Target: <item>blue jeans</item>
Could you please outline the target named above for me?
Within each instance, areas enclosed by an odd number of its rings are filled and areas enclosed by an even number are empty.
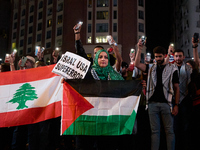
[[[165,130],[167,143],[167,149],[170,150],[174,150],[175,148],[175,137],[173,127],[173,118],[171,112],[170,106],[166,103],[165,103],[151,102],[153,103],[149,103],[148,109],[150,122],[151,130],[151,149],[153,150],[157,150],[159,149],[160,141],[160,121],[162,116],[163,125]]]

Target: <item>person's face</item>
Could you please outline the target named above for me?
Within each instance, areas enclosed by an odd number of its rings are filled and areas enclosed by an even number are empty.
[[[103,68],[107,66],[108,64],[108,56],[106,52],[102,52],[99,54],[98,61],[99,66]]]
[[[182,52],[175,52],[174,57],[174,59],[177,65],[182,65],[183,61],[185,58],[185,57]]]
[[[164,63],[164,55],[160,53],[156,53],[154,54],[155,58],[155,59],[158,65],[160,65]]]
[[[103,48],[98,47],[94,49],[94,59],[95,57],[95,56],[97,52],[98,51],[102,49]]]
[[[25,64],[25,69],[29,69],[34,67],[33,66],[32,64],[28,59]]]

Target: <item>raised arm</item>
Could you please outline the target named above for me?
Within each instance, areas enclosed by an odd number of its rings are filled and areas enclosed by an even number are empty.
[[[116,60],[115,66],[117,71],[119,72],[120,70],[121,65],[122,61],[122,59],[121,55],[119,51],[119,49],[117,45],[118,44],[113,44],[110,46],[112,46],[114,54],[115,54]],[[114,40],[112,36],[111,35],[112,43],[116,43]]]
[[[195,41],[194,43],[194,39],[192,36],[192,40],[193,54],[194,60],[198,67],[199,69],[200,67],[200,62],[197,48],[198,47],[199,39],[198,40],[197,44]]]
[[[143,47],[142,40],[140,39],[137,45],[138,47],[135,60],[135,66],[142,71],[145,71],[146,69],[146,65],[140,62],[141,58],[141,52]]]
[[[80,39],[80,35],[81,29],[82,26],[81,26],[77,29],[76,30],[77,25],[76,24],[73,28],[75,36],[75,47],[77,51],[76,52],[79,56],[84,57],[86,59],[88,59],[87,55],[83,47],[82,43]]]
[[[165,59],[165,64],[168,64],[169,62],[170,54],[171,56],[174,50],[174,48],[173,45],[172,47],[170,43],[168,50],[168,53],[166,58]]]
[[[175,117],[178,113],[178,107],[180,95],[179,88],[179,84],[178,83],[174,83],[173,86],[175,94],[175,105],[172,111],[172,113]]]

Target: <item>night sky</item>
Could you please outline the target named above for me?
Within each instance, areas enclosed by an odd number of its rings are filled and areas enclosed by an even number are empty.
[[[172,15],[173,9],[172,4],[172,0],[146,0],[146,30],[147,42],[146,44],[147,48],[147,52],[152,52],[153,48],[154,48],[157,46],[161,46],[165,48],[167,50],[169,45],[171,41],[172,33],[171,29],[172,25]]]

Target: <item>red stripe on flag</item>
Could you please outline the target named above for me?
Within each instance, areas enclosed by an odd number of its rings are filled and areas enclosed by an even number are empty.
[[[92,108],[94,108],[94,106],[92,105],[81,95],[73,88],[66,82],[63,85],[63,95],[62,116],[62,135],[68,127],[81,115],[88,110]]]
[[[2,72],[0,74],[0,85],[15,84],[20,83],[24,83],[38,80],[47,79],[55,76],[59,76],[53,73],[52,72],[52,71],[55,65],[50,65],[48,66],[40,67],[31,69],[21,70],[16,71]]]
[[[36,123],[39,122],[50,119],[55,118],[61,116],[61,101],[59,101],[54,103],[53,103],[45,107],[30,108],[22,110],[14,111],[12,112],[0,113],[0,127],[7,127],[23,125]]]

